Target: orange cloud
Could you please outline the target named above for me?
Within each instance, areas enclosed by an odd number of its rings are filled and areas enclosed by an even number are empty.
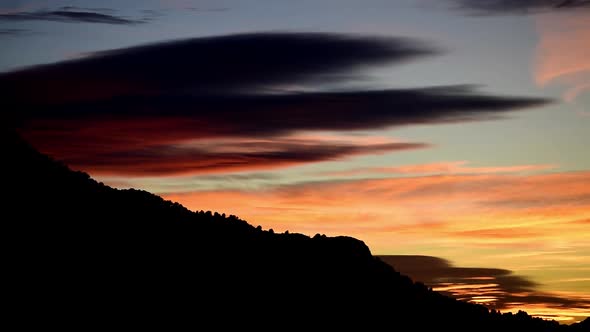
[[[540,317],[546,319],[550,319],[562,322],[569,323],[576,321],[580,321],[589,316],[590,312],[590,308],[588,306],[580,308],[571,308],[556,306],[548,306],[544,303],[534,304],[527,304],[516,302],[506,307],[506,311],[516,312],[522,310],[536,317]],[[584,300],[588,301],[588,297]],[[572,297],[572,294],[568,295]]]
[[[415,245],[430,243],[433,247],[447,243],[459,243],[473,247],[536,248],[556,248],[565,243],[584,242],[590,247],[586,238],[590,238],[584,222],[577,221],[590,219],[590,171],[531,175],[505,175],[501,174],[424,176],[420,177],[317,182],[253,191],[206,191],[163,195],[168,199],[177,201],[192,209],[215,210],[235,214],[269,228],[301,232],[313,235],[317,232],[335,235],[346,234],[358,237],[366,241],[374,251],[381,254],[394,253],[409,242]]]
[[[575,13],[554,13],[538,16],[535,21],[540,40],[538,46],[535,73],[537,83],[542,86],[552,83],[556,83],[565,86],[567,90],[564,94],[564,99],[571,102],[575,100],[578,95],[590,91],[590,35],[590,16],[584,11]]]
[[[544,285],[558,285],[560,289],[582,297],[590,294],[590,285],[584,281],[579,281],[590,268],[590,233],[587,222],[590,218],[590,172],[565,172],[544,174],[498,174],[450,174],[427,176],[313,182],[254,190],[212,190],[183,193],[169,193],[162,196],[193,209],[213,210],[238,215],[254,224],[280,231],[300,232],[305,234],[350,235],[365,241],[374,254],[415,254],[448,257],[464,266],[473,266],[484,260],[489,265],[510,269],[519,275],[531,276],[534,282]],[[567,308],[538,306],[529,308],[535,315],[560,319],[572,319],[581,313],[590,314],[590,308],[572,307],[574,311],[566,315]],[[485,297],[472,299],[481,303],[492,303],[493,289],[486,289],[479,294],[472,289],[461,290],[452,285],[455,296],[460,296],[462,291]],[[556,284],[551,282],[564,279],[579,280],[574,282]],[[551,293],[554,288],[542,289]]]

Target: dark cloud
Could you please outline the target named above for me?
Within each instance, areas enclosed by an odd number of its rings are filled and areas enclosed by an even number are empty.
[[[435,48],[410,39],[366,37],[351,35],[311,33],[253,33],[175,41],[96,53],[89,57],[0,74],[0,91],[4,92],[3,109],[11,110],[8,123],[17,122],[25,136],[43,151],[74,164],[97,169],[123,170],[117,161],[125,155],[134,157],[148,155],[165,163],[177,158],[184,166],[187,158],[194,158],[197,170],[199,156],[218,157],[202,151],[179,151],[175,147],[182,142],[225,138],[240,142],[248,138],[281,139],[301,131],[346,131],[380,129],[396,126],[488,120],[505,116],[508,112],[544,105],[550,100],[528,97],[494,96],[481,93],[469,86],[447,86],[435,88],[372,90],[322,91],[328,83],[351,83],[364,76],[362,70],[372,66],[404,61],[437,53]],[[270,156],[243,155],[248,164],[270,166],[270,160],[282,165],[293,164],[291,157],[303,162],[330,160],[360,154],[361,148],[343,149],[338,144],[327,150],[327,141],[307,148],[318,148],[317,155],[310,151],[300,151]],[[171,167],[146,167],[145,173],[166,173]],[[365,146],[366,153],[378,152],[371,146]],[[244,151],[236,148],[233,157]]]
[[[204,140],[228,138],[241,143],[245,138],[256,137],[274,139],[302,130],[358,130],[417,124],[471,121],[494,117],[518,107],[529,107],[543,103],[537,100],[528,99],[491,97],[469,93],[457,94],[452,88],[429,90],[398,90],[365,92],[309,93],[285,95],[179,97],[133,97],[105,102],[84,103],[69,107],[50,108],[47,117],[44,110],[33,112],[33,118],[25,129],[25,135],[40,149],[76,166],[95,171],[133,173],[159,173],[174,172],[173,166],[183,170],[190,166],[196,171],[209,172],[215,167],[227,171],[241,168],[246,163],[257,169],[272,168],[271,161],[280,166],[337,159],[350,155],[357,155],[377,152],[372,146],[352,149],[335,146],[330,149],[321,145],[302,145],[308,150],[264,155],[244,153],[242,148],[233,145],[233,158],[225,163],[211,162],[207,167],[199,166],[203,158],[226,160],[230,156],[183,150],[172,154],[162,145],[191,140]],[[91,166],[100,160],[107,160],[108,164]],[[152,165],[156,160],[167,165],[163,167]]]
[[[521,97],[499,97],[482,94],[468,87],[447,86],[438,88],[337,92],[309,92],[280,94],[232,95],[173,95],[116,97],[104,101],[84,102],[33,109],[26,115],[37,119],[74,121],[78,125],[90,118],[97,120],[106,119],[105,128],[113,122],[123,125],[126,121],[149,120],[168,120],[174,122],[176,134],[200,137],[235,136],[256,134],[277,135],[299,130],[360,130],[419,124],[429,124],[474,121],[498,118],[511,111],[541,106],[550,101],[544,99]]]
[[[96,7],[85,7],[73,6],[69,5],[71,6],[63,6],[57,9],[64,11],[83,11],[96,12],[106,14],[113,14],[117,12],[113,9],[112,8]]]
[[[75,7],[65,7],[55,10],[18,11],[0,14],[0,21],[50,21],[76,23],[98,23],[122,25],[132,25],[146,23],[146,20],[140,19],[131,19],[116,15],[113,13],[107,13],[105,9],[99,10],[83,9]]]
[[[357,155],[368,154],[376,154],[404,150],[424,148],[426,144],[414,143],[394,143],[361,145],[338,143],[328,144],[320,141],[286,140],[277,140],[270,142],[262,142],[234,141],[218,144],[213,143],[203,144],[199,146],[159,146],[129,151],[76,154],[71,151],[55,151],[55,154],[62,156],[63,161],[77,168],[88,170],[96,174],[144,176],[199,174],[244,171],[251,171],[280,168],[306,163],[336,160]]]
[[[572,9],[586,7],[590,7],[590,0],[453,0],[463,9],[468,10],[475,14],[501,14],[505,13],[518,14],[523,14],[542,11]]]
[[[530,304],[542,304],[546,306],[590,309],[590,302],[586,299],[578,299],[570,297],[564,297],[537,290],[538,284],[522,276],[514,275],[510,270],[491,268],[473,268],[455,267],[448,261],[441,258],[429,256],[417,256],[392,255],[388,256],[377,256],[383,261],[389,264],[400,272],[409,276],[415,280],[420,281],[444,294],[464,300],[478,302],[492,308],[504,310],[515,304],[525,305]]]
[[[361,70],[371,66],[408,60],[437,53],[434,48],[413,40],[402,38],[371,38],[347,35],[312,33],[253,33],[216,37],[196,38],[100,52],[85,58],[36,67],[0,76],[0,83],[20,99],[40,104],[70,102],[78,100],[101,100],[115,96],[128,95],[210,94],[225,95],[236,93],[258,93],[284,86],[299,86],[312,83],[324,83],[358,78]]]
[[[439,257],[407,255],[392,255],[390,256],[379,256],[380,259],[393,266],[399,271],[410,276],[415,280],[423,282],[434,287],[441,285],[452,284],[462,284],[479,285],[488,284],[491,282],[498,283],[500,288],[504,291],[511,293],[515,293],[528,292],[532,291],[537,284],[523,277],[513,275],[511,271],[503,269],[491,268],[471,268],[455,267],[448,261]]]

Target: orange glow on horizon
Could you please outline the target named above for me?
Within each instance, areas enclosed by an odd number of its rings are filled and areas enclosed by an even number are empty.
[[[365,241],[375,255],[400,254],[415,254],[448,257],[462,265],[479,261],[479,256],[485,256],[485,261],[493,267],[509,268],[515,273],[527,274],[540,268],[546,271],[566,266],[568,273],[579,273],[571,276],[556,275],[544,271],[540,276],[550,278],[541,282],[551,284],[551,280],[568,279],[574,280],[569,285],[559,284],[578,295],[590,293],[590,284],[579,274],[590,267],[590,233],[587,222],[590,215],[590,171],[540,174],[494,174],[448,175],[314,182],[256,190],[214,190],[197,192],[164,194],[164,198],[179,202],[191,209],[218,211],[236,215],[264,228],[281,232],[287,230],[312,236],[317,233],[329,235],[349,235]],[[483,275],[481,285],[438,285],[436,290],[452,293],[456,297],[488,305],[494,305],[494,298],[502,292],[492,280]],[[590,316],[590,308],[572,308],[571,315],[568,308],[531,307],[531,314],[538,316],[551,316],[571,323],[574,316],[583,313]]]
[[[579,309],[569,308],[549,307],[545,305],[538,305],[520,303],[508,307],[502,312],[510,312],[515,313],[522,310],[533,316],[545,319],[554,320],[559,322],[568,324],[576,321],[580,321],[588,317],[588,312],[590,308]]]

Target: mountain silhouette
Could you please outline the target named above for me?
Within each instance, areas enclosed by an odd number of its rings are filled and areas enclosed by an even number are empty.
[[[439,294],[399,273],[373,255],[363,242],[349,237],[306,236],[299,234],[266,231],[234,216],[202,211],[195,212],[142,190],[117,190],[91,179],[87,174],[74,171],[35,150],[14,133],[3,131],[4,153],[4,205],[3,232],[7,250],[4,268],[7,310],[4,314],[23,328],[44,326],[63,329],[98,328],[202,328],[218,330],[233,329],[347,329],[408,331],[588,331],[588,321],[568,326],[531,317],[524,312],[501,314],[479,305],[462,302]]]
[[[571,327],[575,328],[576,331],[590,331],[590,317],[587,317],[587,318],[580,322],[574,324],[573,323]]]

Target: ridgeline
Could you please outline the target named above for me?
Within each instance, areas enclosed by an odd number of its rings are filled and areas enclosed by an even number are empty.
[[[290,233],[279,234],[253,226],[235,216],[201,211],[195,212],[145,191],[114,189],[92,179],[86,173],[76,172],[36,151],[15,134],[4,133],[4,234],[7,251],[5,269],[8,310],[5,314],[22,328],[38,327],[67,329],[108,328],[203,328],[216,330],[253,328],[269,330],[358,328],[365,331],[588,331],[589,321],[570,326],[530,317],[526,313],[504,314],[493,312],[482,306],[463,302],[443,296],[397,272],[374,256],[363,242],[349,237],[308,236]]]

